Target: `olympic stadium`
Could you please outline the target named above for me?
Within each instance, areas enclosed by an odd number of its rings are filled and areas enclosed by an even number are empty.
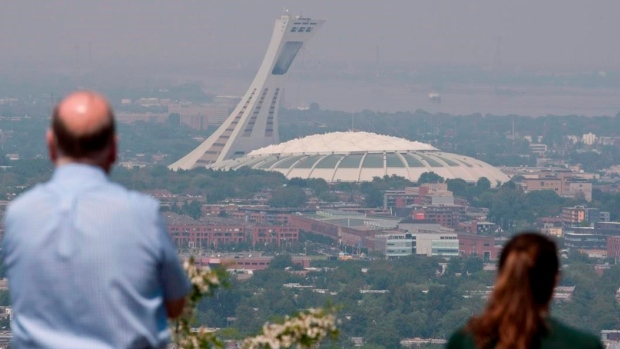
[[[276,20],[269,46],[257,74],[239,104],[217,130],[192,151],[168,167],[173,170],[203,167],[218,169],[236,169],[246,166],[255,169],[282,172],[287,178],[322,178],[329,182],[351,182],[370,181],[375,177],[398,175],[417,182],[422,173],[433,172],[447,179],[460,178],[473,183],[483,176],[493,183],[509,181],[508,176],[492,166],[473,158],[441,151],[428,144],[366,132],[341,132],[313,135],[281,143],[279,137],[279,109],[282,99],[286,75],[297,54],[324,24],[324,20],[291,15],[287,13]]]
[[[416,182],[423,172],[433,172],[447,179],[460,178],[466,181],[475,182],[481,177],[485,177],[493,183],[509,181],[509,177],[498,169],[482,161],[466,156],[443,152],[427,144],[394,137],[365,132],[335,132],[331,133],[313,135],[266,147],[253,151],[243,157],[222,161],[211,165],[210,168],[221,169],[237,169],[245,166],[256,169],[280,172],[288,178],[321,178],[329,182],[351,182],[370,181],[375,177],[379,177],[397,175]]]

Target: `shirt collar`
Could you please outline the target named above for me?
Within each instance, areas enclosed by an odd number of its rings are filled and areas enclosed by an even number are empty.
[[[52,182],[63,182],[70,181],[74,183],[93,184],[105,182],[107,181],[107,174],[99,167],[91,165],[79,163],[69,163],[56,167],[53,175],[51,179]]]

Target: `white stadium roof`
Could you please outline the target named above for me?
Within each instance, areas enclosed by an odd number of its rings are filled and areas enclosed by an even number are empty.
[[[493,183],[509,181],[509,177],[498,169],[477,159],[457,154],[442,152],[428,144],[408,140],[400,138],[364,132],[335,132],[325,134],[313,135],[266,147],[253,151],[243,157],[214,163],[208,167],[216,169],[237,169],[245,166],[255,169],[281,172],[288,178],[322,178],[329,182],[351,182],[370,181],[375,177],[398,175],[416,182],[423,172],[433,172],[447,179],[460,178],[473,183],[483,176]]]
[[[334,132],[332,133],[320,134],[312,135],[278,144],[269,146],[250,152],[248,156],[275,154],[327,153],[336,152],[374,152],[397,151],[426,150],[438,150],[428,144],[415,141],[410,141],[406,139],[366,132]]]

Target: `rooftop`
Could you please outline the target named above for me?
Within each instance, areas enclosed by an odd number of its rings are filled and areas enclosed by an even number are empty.
[[[248,156],[271,154],[334,153],[367,152],[377,152],[382,153],[386,151],[421,151],[426,150],[433,151],[437,149],[428,144],[395,137],[366,132],[350,132],[336,132],[324,134],[318,134],[296,139],[290,141],[269,146],[250,152]]]

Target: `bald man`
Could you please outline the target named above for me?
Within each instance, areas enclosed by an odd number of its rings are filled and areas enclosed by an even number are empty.
[[[113,112],[105,98],[93,92],[75,92],[61,101],[52,114],[51,127],[46,136],[49,155],[55,166],[52,179],[29,190],[11,203],[5,216],[5,233],[2,244],[13,313],[13,344],[18,348],[163,348],[168,342],[167,317],[176,317],[181,313],[185,297],[191,286],[179,262],[175,249],[159,215],[159,204],[151,198],[128,190],[110,181],[107,175],[116,159],[117,145]]]

